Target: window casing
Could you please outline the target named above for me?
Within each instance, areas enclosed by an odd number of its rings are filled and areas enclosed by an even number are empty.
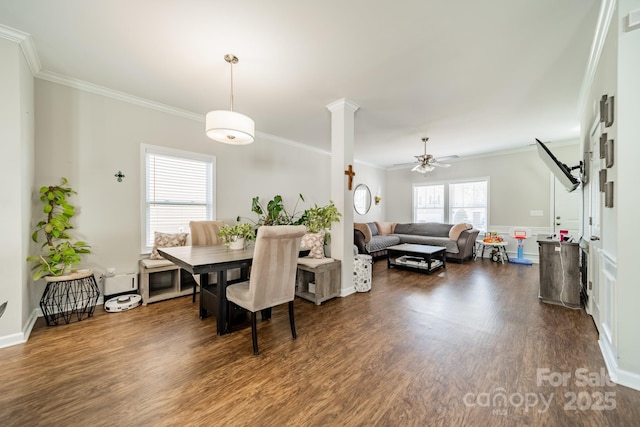
[[[413,222],[439,222],[455,224],[464,222],[473,224],[476,228],[486,233],[487,229],[489,208],[489,177],[485,177],[466,180],[413,185]]]
[[[147,145],[141,145],[142,168],[143,174],[142,179],[144,202],[142,209],[143,237],[142,247],[144,252],[148,252],[152,248],[155,232],[175,233],[180,232],[189,232],[189,221],[214,220],[215,204],[215,157],[191,152]]]

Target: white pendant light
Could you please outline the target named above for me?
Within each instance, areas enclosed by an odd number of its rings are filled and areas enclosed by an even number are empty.
[[[206,135],[213,140],[224,143],[235,145],[244,145],[252,143],[255,138],[255,124],[252,119],[242,114],[233,111],[233,64],[237,64],[238,58],[234,55],[228,54],[223,58],[231,65],[231,83],[230,110],[216,110],[208,112],[206,116]]]

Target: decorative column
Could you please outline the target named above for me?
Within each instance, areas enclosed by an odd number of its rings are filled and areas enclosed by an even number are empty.
[[[354,151],[354,129],[355,113],[360,107],[346,98],[342,98],[327,105],[327,109],[331,112],[331,198],[342,215],[342,221],[333,224],[331,230],[331,256],[342,261],[341,279],[342,285],[341,296],[345,296],[354,292],[353,279],[354,262],[353,249],[353,193],[351,185],[354,174],[358,172],[353,169]]]

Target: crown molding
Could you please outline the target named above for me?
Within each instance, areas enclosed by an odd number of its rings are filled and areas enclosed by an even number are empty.
[[[499,156],[515,154],[526,152],[537,151],[536,143],[533,143],[528,145],[510,149],[495,151],[485,152],[461,156],[457,158],[448,160],[446,161],[453,164],[460,161],[464,161]],[[558,141],[545,142],[545,144],[553,148],[565,147],[568,146],[579,145],[580,141],[578,138],[569,138],[571,139],[557,140]],[[401,165],[393,166],[384,169],[388,171],[403,170],[413,163],[409,163]],[[419,162],[415,161],[414,164]]]
[[[388,169],[380,165],[367,162],[356,159],[354,159],[354,163],[360,165],[366,166],[372,168],[384,171]]]
[[[174,115],[203,123],[205,119],[204,115],[195,113],[150,100],[125,93],[84,81],[68,77],[60,74],[45,70],[38,73],[35,77],[44,80],[71,87],[80,90],[96,94],[114,99]]]
[[[326,105],[327,109],[332,112],[336,111],[340,109],[349,109],[354,112],[358,110],[360,106],[352,101],[346,98],[341,98]]]
[[[280,137],[264,132],[256,131],[256,136],[258,136],[262,139],[272,142],[310,151],[320,154],[330,156],[332,152],[312,146],[295,141]]]
[[[616,4],[616,0],[602,0],[598,19],[586,69],[578,101],[577,109],[581,118],[587,105],[588,98],[602,52],[613,16]]]
[[[19,44],[29,67],[34,76],[42,70],[42,67],[32,38],[30,34],[21,31],[4,25],[0,24],[0,37],[4,38],[11,41]]]
[[[60,74],[45,70],[38,73],[35,77],[44,80],[103,96],[144,107],[196,121],[201,123],[205,123],[205,115],[195,113],[118,91],[77,79],[71,78]],[[331,155],[330,151],[325,150],[273,135],[268,133],[257,131],[255,135],[261,139],[276,143],[310,151],[323,155]]]
[[[39,79],[59,84],[83,91],[114,99],[132,104],[203,123],[205,123],[205,115],[174,107],[122,92],[50,71],[43,70],[31,35],[16,29],[0,24],[0,37],[19,44],[27,61],[33,76]],[[311,146],[263,132],[259,131],[255,134],[264,140],[313,152],[318,154],[331,156],[331,152]],[[360,106],[344,98],[327,105],[327,108],[336,108],[343,105],[356,111]],[[379,168],[380,166],[357,161],[357,163]]]
[[[329,151],[312,146],[276,136],[274,135],[258,131],[256,131],[256,136],[268,141],[301,149],[304,150],[314,152],[321,155],[325,155],[330,157],[333,154]],[[383,166],[355,159],[353,163],[381,170],[386,170]]]

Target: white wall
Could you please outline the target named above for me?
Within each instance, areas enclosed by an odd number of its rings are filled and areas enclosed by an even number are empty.
[[[217,218],[233,222],[238,215],[255,219],[250,210],[252,197],[259,196],[266,201],[278,193],[283,196],[287,208],[291,210],[300,192],[307,202],[298,206],[299,211],[315,203],[321,205],[329,202],[330,188],[328,179],[330,158],[327,154],[258,138],[252,145],[237,147],[214,142],[205,136],[202,122],[150,109],[36,78],[36,138],[35,179],[37,186],[58,182],[61,176],[68,178],[70,186],[79,193],[70,200],[77,208],[75,236],[89,243],[93,250],[82,267],[93,268],[98,274],[114,266],[117,273],[137,272],[137,262],[141,253],[140,201],[141,197],[140,144],[149,144],[214,155],[217,161],[217,191],[216,198]],[[31,304],[35,307],[45,286],[38,282]],[[126,175],[121,183],[114,176],[120,170]]]
[[[386,178],[385,170],[377,167],[362,163],[356,161],[354,166],[356,174],[353,180],[353,189],[355,190],[356,186],[360,184],[364,184],[368,186],[371,192],[372,202],[370,210],[366,214],[362,215],[354,211],[354,222],[366,222],[381,221],[385,219],[385,214],[388,204],[385,177]],[[374,198],[379,193],[382,198],[381,202],[376,206]]]
[[[620,0],[618,20],[619,30],[618,50],[617,97],[617,134],[615,160],[617,167],[614,202],[617,207],[615,213],[617,225],[617,257],[618,261],[617,278],[618,291],[616,300],[617,304],[619,344],[618,361],[620,369],[627,372],[633,377],[635,388],[640,389],[640,341],[638,337],[638,326],[640,322],[640,289],[638,277],[638,271],[636,267],[638,246],[636,236],[632,230],[637,229],[640,201],[638,197],[638,184],[640,177],[638,162],[640,158],[640,126],[638,120],[640,109],[640,28],[629,30],[626,25],[627,13],[640,9],[640,0]]]
[[[640,109],[640,84],[637,79],[640,74],[640,27],[628,28],[627,19],[629,12],[640,9],[640,0],[611,0],[602,3],[617,6],[597,64],[597,68],[589,87],[589,93],[581,108],[582,140],[587,143],[589,127],[594,120],[601,95],[615,96],[614,125],[605,129],[609,139],[614,139],[614,167],[607,169],[607,179],[614,182],[614,207],[602,209],[601,250],[598,272],[602,311],[601,322],[606,322],[611,332],[610,338],[600,329],[600,345],[611,376],[620,383],[640,390],[640,341],[638,337],[637,327],[640,323],[640,312],[637,307],[640,300],[636,264],[637,240],[635,233],[640,206],[637,188],[640,176],[637,160],[640,156],[638,113]],[[591,176],[592,183],[597,180],[597,176]]]
[[[29,320],[32,310],[29,301],[29,270],[25,262],[29,249],[32,186],[33,180],[33,154],[34,144],[33,127],[34,121],[33,78],[19,44],[0,38],[0,126],[0,173],[4,184],[0,196],[0,221],[3,225],[3,243],[0,247],[0,257],[3,267],[3,277],[0,283],[0,304],[8,302],[5,313],[0,319],[0,347],[22,341],[26,338]]]
[[[502,233],[509,233],[509,229],[515,227],[526,227],[531,229],[532,233],[548,233],[551,222],[551,203],[550,182],[552,176],[549,170],[539,157],[534,146],[519,150],[450,161],[452,166],[448,168],[436,168],[425,176],[412,171],[408,168],[389,170],[387,174],[388,203],[386,220],[397,222],[412,222],[412,184],[417,183],[431,183],[488,177],[490,191],[488,228]],[[577,164],[582,157],[578,140],[548,144],[550,149],[558,159],[569,165]],[[535,239],[526,239],[524,248],[525,256],[536,259],[538,251]],[[517,248],[515,240],[510,242],[509,252],[515,252]],[[544,216],[531,216],[531,211],[542,211]],[[536,141],[532,137],[532,144]]]

